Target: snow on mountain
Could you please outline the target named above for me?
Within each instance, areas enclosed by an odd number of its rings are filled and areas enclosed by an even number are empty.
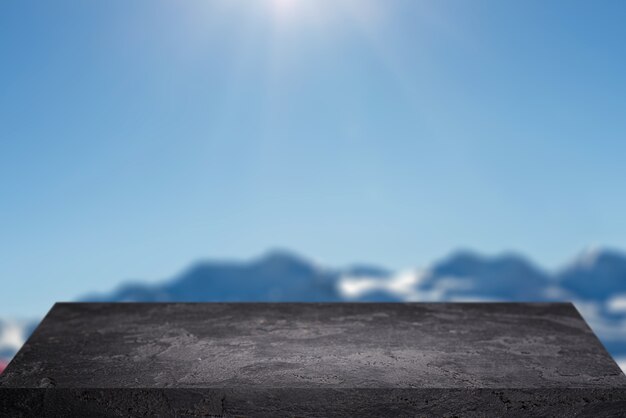
[[[24,322],[16,321],[2,321],[0,324],[0,349],[15,349],[21,347],[25,339],[25,335],[26,327],[28,323]]]
[[[612,313],[617,314],[622,314],[626,313],[626,294],[621,294],[610,298],[607,303],[607,310]]]
[[[4,320],[0,319],[0,364],[0,372],[12,357],[23,344],[34,329],[36,325],[36,321],[14,320]]]
[[[350,300],[361,300],[372,294],[382,294],[386,293],[391,299],[410,300],[419,287],[419,283],[423,280],[424,276],[421,271],[413,270],[409,270],[401,272],[397,274],[387,276],[381,275],[373,276],[358,271],[350,270],[339,278],[337,287],[343,299]]]

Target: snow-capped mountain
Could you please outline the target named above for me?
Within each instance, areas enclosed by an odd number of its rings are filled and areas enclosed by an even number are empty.
[[[141,302],[162,301],[363,301],[544,301],[572,300],[612,354],[626,363],[626,255],[616,251],[595,250],[584,253],[564,269],[551,273],[534,265],[521,256],[512,254],[488,257],[465,251],[456,253],[426,268],[394,272],[372,265],[361,265],[340,269],[327,268],[285,251],[272,252],[248,262],[201,262],[184,271],[176,277],[157,285],[136,283],[123,286],[109,294],[83,297],[82,301],[137,301]],[[0,322],[0,359],[10,359],[37,322]]]
[[[528,300],[538,301],[555,299],[552,295],[563,292],[554,290],[558,286],[549,274],[536,267],[520,256],[509,254],[496,257],[486,257],[467,251],[460,251],[426,269],[407,270],[385,277],[354,274],[348,274],[341,277],[339,288],[345,298],[358,300],[374,293],[387,295],[397,301],[445,301],[462,300],[521,301]]]
[[[573,294],[584,296],[585,299],[605,302],[613,298],[626,295],[626,256],[622,253],[611,250],[592,249],[579,256],[574,262],[559,273],[558,278],[564,288]]]
[[[16,320],[6,320],[0,319],[0,372],[2,371],[8,362],[21,346],[32,332],[36,326],[36,321]]]

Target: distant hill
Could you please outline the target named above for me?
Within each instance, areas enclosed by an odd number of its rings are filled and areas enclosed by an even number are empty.
[[[107,295],[91,295],[82,299],[89,301],[140,301],[144,302],[175,301],[197,302],[214,301],[234,302],[239,301],[298,301],[309,302],[342,300],[335,287],[340,276],[339,272],[317,266],[303,258],[284,251],[274,251],[250,262],[202,262],[196,264],[172,280],[159,285],[147,285],[138,283],[126,285]]]
[[[457,280],[464,285],[448,291],[449,298],[475,296],[482,299],[507,300],[545,300],[548,296],[545,290],[553,284],[551,278],[545,273],[520,256],[510,254],[491,258],[481,256],[471,252],[459,252],[433,266],[427,280],[423,285],[426,288],[435,288],[441,284],[442,280],[449,279]]]
[[[626,295],[626,257],[623,253],[611,250],[592,250],[583,254],[579,257],[569,266],[559,273],[557,277],[563,288],[586,299],[600,301],[606,301],[617,295]]]
[[[565,268],[556,272],[548,272],[536,266],[520,255],[510,254],[489,257],[466,251],[459,251],[427,268],[395,272],[377,266],[360,265],[343,268],[330,268],[318,265],[303,257],[287,251],[274,251],[247,262],[204,261],[196,264],[174,277],[159,284],[132,283],[122,286],[110,293],[89,295],[78,299],[84,301],[146,302],[165,301],[201,302],[206,301],[300,301],[304,302],[337,301],[546,301],[572,300],[614,356],[626,358],[626,254],[612,250],[593,250],[581,255]],[[24,337],[30,333],[34,323],[16,323],[0,320],[0,359],[12,356]]]

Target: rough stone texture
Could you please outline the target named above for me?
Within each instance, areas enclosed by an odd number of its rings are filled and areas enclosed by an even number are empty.
[[[0,416],[181,416],[521,416],[626,416],[626,378],[571,304],[520,304],[516,303],[442,304],[419,303],[403,304],[75,304],[56,304],[0,378]]]

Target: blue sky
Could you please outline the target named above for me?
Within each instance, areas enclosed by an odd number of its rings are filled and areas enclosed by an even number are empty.
[[[395,268],[426,264],[460,247],[492,254],[510,250],[524,253],[546,267],[556,267],[590,244],[626,248],[626,1],[555,1],[278,0],[53,2],[8,0],[0,4],[0,315],[30,315],[44,313],[52,302],[111,287],[127,279],[161,280],[200,258],[247,258],[276,247],[290,248],[334,266],[363,260]]]

